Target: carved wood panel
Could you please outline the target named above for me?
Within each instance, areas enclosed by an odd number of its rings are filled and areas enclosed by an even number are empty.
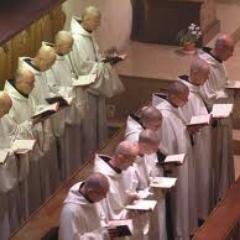
[[[2,46],[0,46],[0,88],[2,88],[4,84],[6,79],[12,78],[17,67],[18,59],[21,56],[34,56],[41,45],[41,41],[53,41],[55,33],[62,29],[64,25],[65,19],[66,18],[61,6],[59,6],[53,10],[34,23],[26,29],[18,34],[9,41]]]

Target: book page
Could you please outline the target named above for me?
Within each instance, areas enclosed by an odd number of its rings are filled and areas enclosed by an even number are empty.
[[[75,87],[82,86],[86,86],[91,84],[95,82],[96,78],[96,74],[88,74],[90,75],[85,75],[79,76],[77,80],[73,80],[73,86]]]
[[[32,118],[34,118],[40,116],[45,113],[49,113],[47,112],[51,113],[56,112],[58,111],[59,105],[58,103],[53,103],[55,104],[52,104],[44,106],[35,113]]]
[[[32,151],[34,146],[36,142],[36,140],[27,140],[23,139],[25,140],[15,140],[12,146],[13,151],[17,153],[24,153],[30,151]]]
[[[232,112],[233,108],[233,104],[215,104],[214,103],[213,108],[211,113],[213,118],[225,118],[229,117]]]
[[[183,164],[183,163],[185,159],[185,155],[184,153],[182,154],[169,155],[165,158],[164,163],[174,163]]]
[[[133,202],[133,204],[128,205],[127,204],[126,209],[130,210],[147,211],[153,211],[156,206],[157,202],[158,201],[152,200],[137,200]]]
[[[187,125],[208,125],[210,124],[211,116],[212,115],[209,114],[205,115],[201,115],[193,116],[191,119],[190,123]]]
[[[9,152],[8,150],[0,150],[0,164],[4,164],[6,162]]]
[[[150,186],[154,188],[158,188],[169,189],[175,186],[176,184],[177,178],[165,177],[156,177],[154,178],[153,178],[150,184]]]
[[[232,81],[228,81],[227,85],[226,83],[226,88],[229,89],[239,89],[240,91],[240,81],[235,80],[235,82],[233,79]]]

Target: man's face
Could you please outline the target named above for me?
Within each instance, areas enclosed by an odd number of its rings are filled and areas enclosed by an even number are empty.
[[[63,55],[66,55],[70,53],[72,51],[73,41],[71,42],[65,43],[58,46],[59,52],[57,52]]]
[[[118,156],[120,161],[119,169],[124,170],[125,170],[131,166],[132,166],[136,158],[136,156],[134,155],[122,156],[124,155],[120,155]]]
[[[174,103],[177,107],[181,107],[185,105],[188,101],[189,91],[185,91],[184,93],[176,95],[175,94],[172,98],[174,102]]]
[[[21,83],[22,82],[20,86],[21,89],[20,89],[24,94],[29,95],[32,91],[34,87],[35,79],[33,74],[26,76],[22,79]]]
[[[158,144],[142,143],[140,142],[139,144],[140,152],[143,154],[149,155],[153,153],[157,152],[160,143]]]
[[[101,17],[100,15],[98,16],[89,16],[85,21],[85,25],[87,26],[87,30],[92,32],[93,31],[94,31],[100,26],[101,22]]]
[[[8,103],[2,102],[0,102],[0,120],[4,115],[8,114],[12,106],[12,101],[11,103],[10,99]],[[0,101],[2,101],[1,99]]]
[[[231,56],[232,58],[234,50],[234,46],[235,45],[231,44],[227,46],[226,46],[222,49],[220,53],[220,57],[222,61],[227,61]]]
[[[200,86],[204,85],[204,84],[209,78],[209,72],[210,74],[209,70],[204,70],[206,71],[200,71],[196,74],[195,79],[194,81],[196,85]]]
[[[106,188],[101,188],[97,189],[94,189],[94,191],[92,190],[88,191],[88,193],[87,194],[91,201],[95,202],[93,203],[98,202],[102,200],[105,198],[106,198],[108,191],[108,189]]]
[[[41,57],[40,62],[40,66],[39,66],[41,71],[43,72],[48,70],[54,63],[56,59],[56,56],[54,55],[50,55],[52,56]]]
[[[162,119],[158,118],[160,119],[155,119],[149,120],[145,122],[144,123],[145,128],[151,130],[155,132],[156,131],[161,128],[162,123]]]

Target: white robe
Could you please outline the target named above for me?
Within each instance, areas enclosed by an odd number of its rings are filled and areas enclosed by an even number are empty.
[[[43,201],[55,190],[59,183],[59,175],[57,157],[56,146],[54,140],[50,134],[49,136],[49,128],[44,126],[47,123],[38,123],[30,129],[28,129],[28,132],[32,131],[33,138],[37,139],[37,143],[35,147],[33,152],[29,155],[30,163],[30,167],[28,179],[29,208],[29,212],[33,211],[42,204]],[[5,84],[5,90],[10,96],[12,100],[13,105],[9,112],[9,116],[14,123],[18,125],[30,120],[31,117],[35,111],[35,106],[34,101],[30,95],[27,99],[21,94],[7,81]],[[31,128],[32,124],[29,124],[29,128]]]
[[[124,188],[123,175],[118,173],[110,167],[108,163],[107,163],[102,159],[102,155],[96,155],[95,157],[94,168],[94,172],[98,172],[104,174],[108,179],[110,186],[109,192],[106,199],[104,201],[106,204],[107,211],[106,214],[108,220],[113,219],[124,219],[126,216],[127,212],[124,208],[127,204],[127,196],[124,190]]]
[[[82,75],[95,74],[97,75],[94,85],[93,83],[88,89],[88,98],[89,110],[86,117],[83,122],[84,126],[84,130],[85,142],[84,152],[89,155],[95,151],[97,147],[102,146],[106,142],[107,138],[107,130],[106,107],[106,97],[111,97],[123,91],[123,86],[117,75],[110,65],[105,63],[101,62],[101,56],[99,52],[99,48],[92,34],[83,29],[81,25],[72,17],[71,27],[71,31],[74,39],[73,50],[70,54],[70,58],[73,68],[74,72],[77,77]]]
[[[198,217],[202,219],[206,219],[212,209],[213,205],[213,196],[214,198],[213,189],[213,182],[212,157],[211,126],[205,126],[197,133],[193,137],[194,144],[193,147],[193,152],[195,160],[196,166],[196,170],[195,174],[196,178],[197,199],[198,207]],[[207,115],[208,111],[200,93],[200,87],[194,85],[187,81],[182,80],[183,83],[188,87],[190,92],[187,104],[180,108],[179,107],[180,114],[185,120],[185,122],[190,122],[191,117],[198,115]]]
[[[127,189],[128,187],[130,191],[144,190],[144,189],[149,187],[149,183],[151,178],[163,176],[163,170],[159,165],[159,168],[156,164],[157,156],[155,153],[150,155],[145,155],[142,157],[138,157],[134,164],[130,167],[123,173],[125,177],[125,184]],[[156,239],[162,240],[167,239],[166,228],[166,214],[165,197],[162,191],[155,191],[154,197],[158,202],[157,209],[153,213],[150,218],[151,222],[150,223],[150,230],[146,230],[149,238],[153,240]],[[138,142],[139,137],[140,133],[144,130],[143,126],[136,120],[130,115],[127,120],[127,124],[125,132],[125,139],[134,142]]]
[[[214,153],[215,153],[213,157],[214,161],[215,175],[215,182],[214,186],[216,194],[215,201],[222,199],[226,191],[234,181],[234,162],[233,157],[232,134],[232,121],[231,116],[230,118],[219,120],[217,126],[213,131],[213,141],[218,141],[214,146]],[[220,62],[212,56],[207,52],[201,51],[199,54],[200,57],[209,64],[210,68],[210,76],[208,80],[204,85],[201,90],[202,95],[210,110],[214,103],[234,103],[233,95],[231,91],[226,91],[225,87],[228,80],[228,76],[224,64]],[[238,108],[234,109],[237,110]]]
[[[196,203],[194,174],[194,165],[192,153],[192,148],[189,136],[184,123],[179,114],[178,109],[173,107],[168,101],[163,99],[159,99],[159,104],[154,107],[161,111],[163,118],[161,129],[161,140],[164,147],[167,155],[185,153],[186,155],[186,160],[183,165],[179,166],[174,169],[173,176],[178,179],[174,190],[170,192],[171,198],[171,207],[173,226],[174,235],[174,239],[179,239],[186,240],[190,239],[190,235],[191,233],[197,225],[196,207]]]
[[[109,239],[108,235],[106,231],[101,225],[100,214],[97,208],[96,204],[91,203],[87,201],[85,197],[79,192],[79,188],[82,184],[81,182],[72,186],[65,200],[64,199],[63,207],[60,219],[59,240],[105,240]]]
[[[61,125],[60,128],[64,129],[64,135],[61,131],[56,135],[58,139],[61,162],[60,166],[62,178],[65,179],[70,176],[73,171],[80,167],[82,163],[83,147],[82,140],[83,136],[82,121],[86,111],[86,97],[84,91],[80,88],[73,88],[73,77],[70,64],[66,56],[58,56],[53,66],[46,73],[47,82],[50,88],[54,90],[59,95],[65,97],[72,97],[73,101],[70,107],[62,109],[61,113],[56,120],[59,120],[52,123],[56,124]]]

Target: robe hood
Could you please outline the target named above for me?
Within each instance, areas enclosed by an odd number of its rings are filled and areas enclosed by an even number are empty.
[[[136,134],[136,132],[140,134],[143,129],[143,126],[135,119],[134,119],[132,115],[130,115],[127,120],[127,126],[125,132],[125,138],[127,138],[132,136]],[[138,141],[138,137],[136,135],[135,141]]]
[[[27,97],[22,94],[11,84],[10,80],[7,80],[5,84],[4,89],[11,97],[14,96],[14,98],[18,100],[18,101],[22,101],[26,102],[28,101],[28,97]]]
[[[187,75],[180,75],[177,80],[181,81],[184,84],[189,88],[189,91],[197,94],[200,94],[200,87],[202,86],[197,86],[192,84],[190,80],[190,77]]]
[[[199,51],[199,57],[206,61],[209,64],[213,67],[218,67],[218,66],[223,64],[222,61],[217,60],[214,56],[212,56],[210,52],[212,50],[209,48],[204,48],[200,50]]]
[[[92,35],[92,34],[84,29],[78,21],[79,18],[75,16],[73,16],[71,22],[71,30],[72,34],[79,34],[84,36],[91,37]]]
[[[102,157],[110,157],[106,155],[104,155],[96,154],[95,158],[95,162],[94,171],[97,172],[101,173],[109,177],[113,178],[117,178],[121,177],[121,174],[119,174],[104,161]]]
[[[79,189],[81,185],[84,182],[81,182],[77,183],[71,187],[67,196],[65,200],[64,199],[64,204],[72,203],[73,204],[83,205],[88,206],[88,205],[92,207],[93,204],[86,200],[86,199],[79,191]]]

